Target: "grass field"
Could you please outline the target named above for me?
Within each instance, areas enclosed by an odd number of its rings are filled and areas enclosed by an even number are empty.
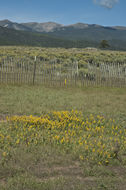
[[[126,108],[126,89],[124,88],[87,88],[48,88],[40,86],[14,86],[0,85],[0,113],[1,117],[5,115],[12,115],[16,114],[21,115],[36,115],[40,116],[41,114],[46,113],[51,111],[70,110],[74,109],[75,110],[81,110],[85,114],[102,114],[106,116],[115,118],[120,121],[125,121],[126,111],[125,106]]]
[[[112,88],[48,88],[40,86],[10,86],[1,85],[0,88],[0,170],[0,190],[7,190],[66,190],[70,189],[83,190],[102,190],[106,189],[111,190],[126,190],[126,137],[125,133],[126,119],[126,89]],[[98,143],[100,138],[101,146],[99,150],[95,143]],[[103,154],[99,157],[98,151],[103,149]],[[11,121],[6,121],[6,116],[11,116]],[[77,110],[80,111],[75,113],[70,110]],[[12,115],[17,115],[17,117],[13,119]],[[87,145],[90,149],[87,151]],[[102,119],[98,119],[99,115]],[[96,123],[92,122],[96,119]],[[75,130],[74,126],[78,128]],[[28,117],[24,117],[26,114]],[[29,115],[34,115],[30,117]]]

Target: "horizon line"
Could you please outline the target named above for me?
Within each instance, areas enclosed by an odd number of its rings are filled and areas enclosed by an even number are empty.
[[[68,26],[78,24],[83,24],[92,25],[96,25],[106,27],[126,27],[126,25],[104,25],[103,23],[103,25],[95,23],[90,24],[85,22],[77,22],[69,24],[64,24],[54,21],[46,21],[42,22],[38,21],[40,22],[34,21],[29,21],[25,22],[27,21],[23,22],[14,21],[11,19],[3,19],[1,20],[0,18],[0,21],[4,21],[5,20],[10,21],[10,22],[19,24],[26,23],[40,23],[38,24],[45,23],[54,23],[59,24],[64,26]]]

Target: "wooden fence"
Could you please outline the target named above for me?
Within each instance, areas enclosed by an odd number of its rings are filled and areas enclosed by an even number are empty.
[[[126,63],[92,63],[87,63],[87,70],[82,72],[78,69],[78,63],[74,61],[74,62],[69,63],[65,64],[59,63],[58,64],[56,60],[46,61],[42,60],[41,62],[38,58],[38,60],[16,59],[12,59],[8,58],[10,59],[2,60],[0,63],[0,83],[3,84],[40,84],[48,86],[100,86],[121,87],[126,87]]]

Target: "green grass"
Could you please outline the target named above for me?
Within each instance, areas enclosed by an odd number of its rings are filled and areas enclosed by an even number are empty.
[[[62,190],[100,190],[105,190],[103,189],[112,190],[126,190],[126,168],[120,165],[114,166],[96,166],[90,165],[86,163],[81,162],[75,158],[70,154],[62,153],[58,148],[51,146],[47,145],[45,146],[41,146],[28,151],[26,148],[22,147],[16,149],[11,159],[4,165],[0,165],[0,189],[3,190]]]
[[[16,114],[21,115],[25,114],[28,115],[32,114],[35,115],[40,115],[47,112],[56,110],[69,110],[74,109],[80,110],[84,113],[87,114],[91,113],[96,114],[103,114],[103,115],[116,118],[117,120],[125,122],[126,110],[126,88],[119,89],[121,88],[52,88],[48,88],[40,86],[14,86],[0,85],[0,115],[12,115]]]
[[[70,152],[62,151],[59,147],[49,144],[45,144],[30,148],[23,146],[15,147],[10,159],[6,162],[2,162],[0,154],[0,190],[126,190],[126,166],[121,163],[115,161],[112,165],[104,166],[93,165],[87,162],[80,161],[79,159]],[[89,115],[90,113],[103,115],[106,117],[116,119],[116,122],[124,127],[126,126],[126,89],[112,88],[61,88],[48,88],[40,86],[13,86],[0,85],[0,120],[5,118],[8,115],[40,115],[47,112],[57,110],[69,110],[74,109],[81,110],[85,115]],[[0,122],[0,126],[6,126],[6,123]]]

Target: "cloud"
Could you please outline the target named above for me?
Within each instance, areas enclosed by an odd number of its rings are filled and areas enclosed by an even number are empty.
[[[93,0],[95,4],[99,4],[99,5],[109,9],[113,8],[114,5],[120,1],[118,0]]]

